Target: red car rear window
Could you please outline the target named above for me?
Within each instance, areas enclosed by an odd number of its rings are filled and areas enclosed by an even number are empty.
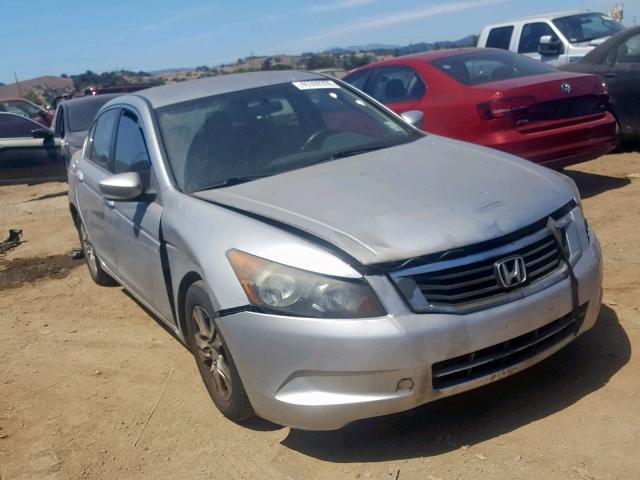
[[[441,58],[430,62],[434,66],[462,84],[469,85],[474,85],[529,76],[553,73],[556,69],[543,63],[524,56],[505,51],[495,51],[489,50],[485,52],[476,52]]]

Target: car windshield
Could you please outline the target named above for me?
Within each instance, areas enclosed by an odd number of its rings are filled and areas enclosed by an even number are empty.
[[[420,134],[357,94],[331,80],[323,79],[281,84],[208,97],[162,107],[157,110],[160,131],[174,176],[181,191],[190,192],[230,185],[356,154],[406,143],[419,138]]]
[[[113,98],[113,96],[96,96],[80,100],[76,102],[71,102],[67,104],[68,112],[68,129],[73,132],[87,131],[90,128],[97,113],[103,105]]]
[[[468,85],[477,85],[491,82],[556,72],[557,70],[550,66],[525,56],[519,55],[506,51],[487,50],[483,51],[451,56],[438,59],[430,63],[459,82]]]
[[[624,30],[624,26],[608,17],[598,13],[587,13],[558,18],[553,21],[554,25],[560,30],[570,43],[579,43],[588,42],[597,39],[614,35],[620,31]]]

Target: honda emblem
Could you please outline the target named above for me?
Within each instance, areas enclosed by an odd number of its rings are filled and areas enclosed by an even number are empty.
[[[516,256],[498,261],[494,264],[496,273],[499,281],[503,288],[511,288],[521,284],[527,280],[527,276],[525,264],[523,257],[519,256]]]

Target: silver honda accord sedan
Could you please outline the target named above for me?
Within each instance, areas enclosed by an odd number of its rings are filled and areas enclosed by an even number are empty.
[[[402,118],[347,84],[316,74],[300,72],[270,72],[215,77],[149,89],[112,100],[100,110],[82,149],[74,156],[69,169],[69,202],[91,276],[99,284],[120,283],[189,347],[214,404],[229,419],[239,422],[255,414],[276,423],[302,429],[332,430],[359,419],[402,411],[492,382],[527,368],[553,354],[594,325],[601,305],[602,264],[598,241],[583,216],[576,185],[565,176],[504,153],[424,133],[413,126],[420,118],[414,111]]]

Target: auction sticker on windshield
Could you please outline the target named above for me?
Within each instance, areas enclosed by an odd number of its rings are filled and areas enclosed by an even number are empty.
[[[307,81],[303,81],[291,82],[294,86],[301,90],[322,89],[338,89],[341,87],[332,80],[309,80]]]

